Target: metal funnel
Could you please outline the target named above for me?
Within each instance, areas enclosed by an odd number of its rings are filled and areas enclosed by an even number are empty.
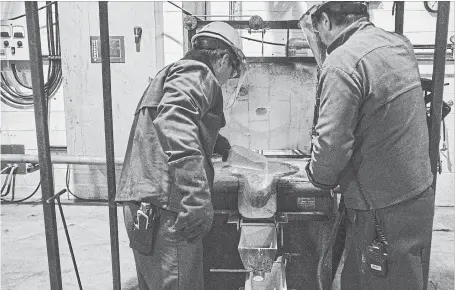
[[[270,272],[277,252],[277,234],[275,224],[271,223],[243,223],[241,226],[241,230],[240,241],[238,246],[238,250],[245,269],[253,272],[253,278],[255,281],[259,281],[263,280],[266,272]]]

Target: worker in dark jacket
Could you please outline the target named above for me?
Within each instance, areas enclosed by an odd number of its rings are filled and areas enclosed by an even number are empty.
[[[367,8],[363,2],[327,2],[310,9],[301,19],[301,26],[308,35],[309,43],[316,36],[319,41],[313,42],[312,48],[319,59],[324,49],[328,54],[321,66],[317,92],[320,102],[319,116],[316,125],[311,160],[306,169],[310,181],[317,187],[325,189],[340,187],[346,205],[349,229],[348,254],[342,273],[341,290],[383,290],[388,289],[413,290],[426,289],[434,212],[434,193],[431,187],[433,177],[430,168],[429,141],[424,102],[417,61],[410,41],[402,35],[385,31],[375,26],[369,21]]]
[[[118,187],[117,202],[124,202],[124,214],[126,227],[134,253],[140,289],[186,289],[190,290],[203,289],[202,238],[210,229],[213,218],[213,209],[211,199],[214,177],[214,172],[211,157],[218,139],[217,150],[225,152],[229,147],[229,142],[218,135],[219,129],[226,125],[223,111],[223,98],[221,86],[231,78],[242,73],[246,67],[240,37],[232,27],[222,22],[212,22],[200,30],[192,39],[192,49],[180,60],[167,66],[159,72],[147,88],[136,110],[121,176]],[[150,219],[145,225],[154,231],[140,231],[139,211],[147,203],[151,204]]]

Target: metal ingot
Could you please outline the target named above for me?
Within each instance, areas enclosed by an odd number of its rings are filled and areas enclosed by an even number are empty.
[[[241,228],[240,241],[238,246],[238,250],[245,269],[251,271],[253,275],[253,280],[260,281],[264,279],[266,272],[271,272],[272,266],[274,262],[277,251],[277,235],[275,223],[242,223]]]
[[[253,275],[251,272],[246,275],[245,284],[244,290],[287,290],[286,271],[286,264],[282,256],[279,256],[274,262],[270,273],[266,273],[264,280],[260,281],[255,281]]]

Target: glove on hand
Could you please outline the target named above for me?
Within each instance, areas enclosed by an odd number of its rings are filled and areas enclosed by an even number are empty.
[[[222,161],[225,162],[226,162],[231,146],[228,140],[223,136],[219,134],[218,135],[214,149],[214,153],[219,154],[222,156]]]
[[[211,202],[206,202],[205,204],[197,206],[186,207],[184,206],[186,210],[179,213],[176,220],[174,224],[171,228],[171,232],[175,233],[178,241],[186,241],[190,243],[193,243],[204,236],[210,231],[213,220],[213,208]]]

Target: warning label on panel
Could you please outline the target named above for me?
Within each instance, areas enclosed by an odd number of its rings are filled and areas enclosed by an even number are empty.
[[[125,63],[125,53],[124,36],[109,36],[109,45],[110,63]],[[102,59],[101,51],[100,36],[91,36],[90,41],[91,63],[100,63]]]
[[[297,208],[303,210],[314,210],[316,207],[316,198],[314,197],[298,197],[297,200]]]

